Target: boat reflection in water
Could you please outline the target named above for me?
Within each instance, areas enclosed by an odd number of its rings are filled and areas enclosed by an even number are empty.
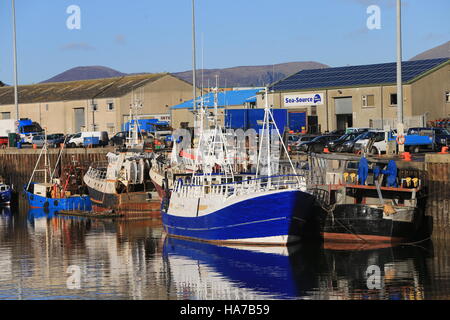
[[[429,284],[430,278],[426,261],[434,255],[433,241],[429,240],[416,244],[392,246],[383,245],[377,246],[362,246],[355,248],[330,247],[324,250],[329,268],[327,280],[334,284],[325,295],[316,298],[331,299],[365,299],[404,300],[424,300],[424,286]]]
[[[423,299],[423,284],[427,282],[426,258],[432,251],[432,243],[425,243],[421,246],[375,247],[365,247],[360,245],[356,248],[329,247],[302,245],[281,248],[277,247],[228,247],[174,238],[166,238],[163,255],[179,299],[221,300],[256,299],[330,299],[338,300],[357,299]],[[372,270],[380,271],[377,279]]]
[[[177,290],[178,298],[183,299],[228,299],[232,300],[241,299],[257,299],[286,298],[299,296],[299,291],[313,289],[313,284],[308,285],[308,281],[298,283],[295,278],[302,278],[298,275],[294,275],[295,272],[302,273],[306,279],[313,277],[314,270],[307,268],[311,265],[303,260],[301,246],[277,247],[273,246],[269,247],[257,246],[228,247],[202,242],[197,242],[168,237],[165,241],[163,255],[166,260]],[[303,267],[295,268],[296,261],[303,265]]]
[[[2,216],[6,218],[10,218],[12,214],[11,213],[11,208],[8,206],[0,206],[0,216]]]

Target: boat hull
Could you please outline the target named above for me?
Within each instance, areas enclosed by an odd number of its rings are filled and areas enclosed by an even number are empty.
[[[399,213],[388,216],[384,214],[382,208],[376,208],[372,206],[359,204],[342,204],[336,206],[331,214],[326,215],[323,222],[323,229],[322,234],[325,241],[339,242],[398,243],[417,238],[423,221],[423,212],[418,208],[405,208],[403,213]]]
[[[207,214],[201,216],[185,217],[173,215],[164,210],[164,201],[162,207],[162,218],[165,230],[169,235],[218,243],[239,243],[273,245],[284,245],[296,242],[304,238],[311,238],[318,234],[318,229],[314,228],[312,221],[312,215],[313,198],[310,194],[295,190],[272,192],[233,203]]]
[[[6,191],[0,192],[0,205],[9,205],[11,203],[12,195],[12,190],[8,190]]]
[[[122,213],[125,215],[134,215],[155,218],[161,218],[160,207],[160,201],[149,201],[148,194],[147,192],[134,192],[119,194],[114,194],[102,192],[90,187],[88,187],[94,211],[99,212],[113,210],[117,213]]]
[[[73,210],[92,211],[92,204],[89,196],[77,196],[65,198],[48,198],[37,195],[24,190],[29,206],[33,209],[38,209],[40,208],[50,210]]]

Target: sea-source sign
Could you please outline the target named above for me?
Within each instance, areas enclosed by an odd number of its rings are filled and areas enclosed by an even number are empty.
[[[319,105],[323,105],[324,103],[324,97],[323,93],[319,93],[315,94],[311,94],[307,94],[289,95],[284,96],[284,102],[285,106],[306,106]]]

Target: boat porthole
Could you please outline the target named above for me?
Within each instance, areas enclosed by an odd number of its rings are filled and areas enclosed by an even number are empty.
[[[56,206],[58,205],[58,201],[56,199],[54,202],[55,207]]]
[[[49,203],[50,202],[46,201],[43,206],[45,207],[43,208],[48,208],[49,207]]]

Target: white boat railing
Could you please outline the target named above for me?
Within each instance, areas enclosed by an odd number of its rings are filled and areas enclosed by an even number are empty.
[[[98,180],[102,180],[106,179],[107,173],[107,171],[106,170],[102,170],[96,169],[92,167],[90,167],[87,172],[86,175],[91,178],[94,179]]]
[[[283,175],[266,177],[250,178],[240,181],[234,181],[230,183],[202,183],[204,176],[200,176],[194,177],[193,181],[189,184],[182,180],[175,181],[173,192],[184,198],[214,196],[219,195],[227,197],[239,196],[246,195],[258,192],[264,192],[278,190],[300,190],[305,188],[307,179],[304,175],[293,175]]]

